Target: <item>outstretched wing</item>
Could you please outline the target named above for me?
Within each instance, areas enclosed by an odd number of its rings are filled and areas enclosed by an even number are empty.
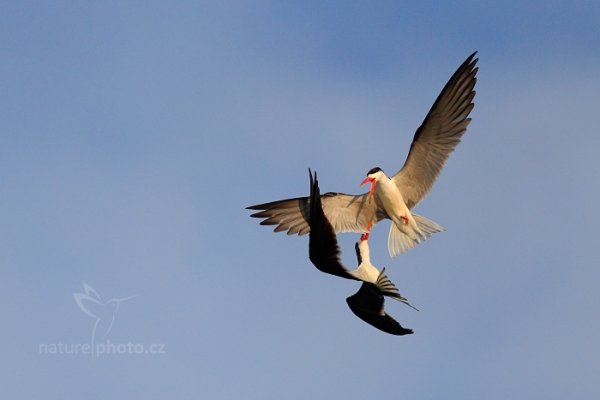
[[[361,195],[352,195],[330,192],[320,196],[323,212],[336,233],[345,232],[352,232],[361,233],[365,232],[370,221],[376,222],[386,217],[382,207],[377,207],[377,202],[372,195],[369,199],[366,193]],[[289,236],[295,234],[302,235],[306,234],[311,230],[308,221],[310,202],[309,197],[299,197],[250,206],[246,209],[259,211],[250,216],[263,219],[259,224],[264,225],[275,225],[274,232],[286,231]]]
[[[409,208],[412,208],[424,198],[430,190],[449,156],[454,151],[471,120],[468,116],[474,106],[473,100],[475,95],[476,74],[478,69],[475,65],[479,59],[474,59],[476,52],[468,57],[452,76],[444,87],[425,118],[422,124],[415,133],[408,156],[403,166],[392,178],[402,192],[404,200]]]
[[[309,216],[308,220],[310,229],[309,238],[309,258],[316,268],[323,272],[349,279],[355,279],[342,264],[340,258],[340,250],[334,229],[328,220],[323,210],[316,171],[314,177],[309,169],[310,181],[310,189]]]
[[[376,286],[370,283],[364,282],[356,293],[346,299],[348,306],[354,314],[365,322],[384,332],[394,335],[401,335],[412,334],[413,330],[402,327],[395,319],[385,312],[384,307],[384,297]]]

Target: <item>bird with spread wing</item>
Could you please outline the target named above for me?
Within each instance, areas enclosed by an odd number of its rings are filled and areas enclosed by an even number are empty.
[[[474,106],[476,76],[478,69],[476,65],[478,60],[473,52],[462,64],[447,82],[415,134],[405,163],[399,171],[389,178],[378,166],[370,170],[362,184],[370,183],[371,187],[368,193],[357,195],[330,192],[322,195],[320,199],[326,216],[332,225],[335,232],[368,232],[375,223],[387,218],[392,221],[388,237],[388,249],[392,257],[409,250],[443,228],[436,223],[411,211],[429,192],[449,156],[461,140],[471,120],[469,115]],[[250,206],[246,208],[257,211],[250,216],[262,219],[260,225],[275,225],[274,232],[286,231],[288,235],[303,235],[310,232],[309,217],[310,201],[309,197],[299,197]]]

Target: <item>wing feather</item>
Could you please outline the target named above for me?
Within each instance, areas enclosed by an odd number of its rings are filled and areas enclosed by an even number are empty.
[[[401,191],[408,207],[412,208],[424,198],[431,189],[436,179],[448,158],[460,141],[470,121],[468,117],[474,106],[473,100],[475,95],[476,74],[478,70],[476,66],[478,59],[474,58],[475,52],[463,62],[444,87],[422,123],[415,133],[408,156],[403,166],[392,178]]]
[[[367,323],[384,332],[394,335],[404,335],[413,333],[412,329],[408,329],[401,326],[395,319],[385,312],[384,307],[384,298],[375,284],[364,282],[356,293],[346,299],[348,306],[355,315]]]
[[[332,225],[336,233],[345,232],[364,233],[370,220],[376,222],[386,217],[382,207],[378,207],[376,201],[373,197],[369,198],[366,193],[361,195],[352,195],[329,192],[321,196],[323,212]],[[308,197],[299,197],[250,206],[246,209],[259,211],[250,215],[251,217],[263,219],[259,224],[264,225],[276,225],[273,231],[278,232],[286,231],[288,235],[304,235],[311,231],[308,222],[310,207],[310,201]]]
[[[316,268],[323,272],[345,278],[357,280],[345,267],[340,260],[340,250],[334,230],[323,212],[316,171],[313,179],[313,176],[309,169],[310,179],[310,208],[309,223],[311,228],[309,236],[309,257],[311,261]]]

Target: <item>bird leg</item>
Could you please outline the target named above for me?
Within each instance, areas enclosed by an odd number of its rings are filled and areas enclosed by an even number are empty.
[[[410,223],[409,222],[408,217],[406,216],[400,216],[400,219],[406,224]]]

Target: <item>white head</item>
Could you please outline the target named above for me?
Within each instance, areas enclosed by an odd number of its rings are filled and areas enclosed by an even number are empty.
[[[368,232],[362,234],[359,240],[356,242],[355,247],[356,252],[358,261],[358,266],[364,262],[370,262],[370,251],[368,243],[369,235]]]
[[[369,195],[372,195],[375,189],[376,183],[380,180],[386,177],[386,176],[382,169],[378,167],[375,167],[368,171],[367,176],[361,183],[361,186],[369,182],[371,183],[371,186],[369,191]]]
[[[356,243],[356,249],[358,261],[358,265],[357,269],[351,272],[354,276],[366,282],[376,283],[379,276],[379,270],[372,264],[370,260],[368,240],[369,236],[369,233],[364,233]]]

